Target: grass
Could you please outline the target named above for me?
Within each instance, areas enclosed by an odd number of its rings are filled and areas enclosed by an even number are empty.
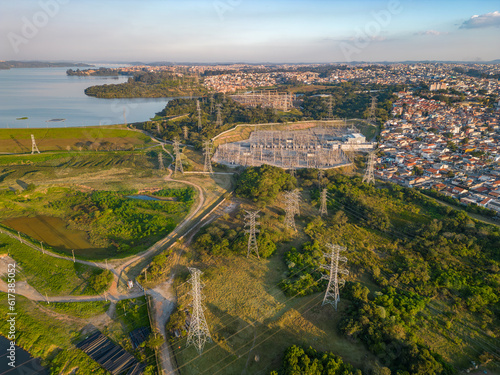
[[[32,302],[21,296],[16,296],[16,344],[28,351],[32,356],[43,358],[42,365],[50,367],[51,373],[66,375],[72,374],[85,375],[90,373],[98,375],[108,374],[100,366],[81,351],[74,347],[74,343],[80,339],[80,331],[87,323],[76,319],[56,319],[49,315],[42,306]],[[0,292],[0,311],[5,317],[8,311],[7,295]],[[0,324],[0,334],[7,336],[9,325],[6,319],[1,319]]]
[[[22,274],[30,285],[43,295],[46,294],[51,296],[74,295],[95,295],[97,293],[88,287],[88,280],[98,268],[73,262],[68,260],[53,257],[34,250],[33,249],[6,235],[0,233],[0,240],[3,248],[8,248],[10,255],[16,262],[21,269]]]
[[[47,308],[56,311],[56,312],[80,318],[89,318],[97,316],[106,313],[110,305],[110,302],[102,301],[91,301],[89,302],[59,302],[47,304],[46,303],[42,304]]]
[[[93,127],[46,128],[30,129],[0,129],[0,149],[4,153],[31,153],[31,135],[34,135],[38,148],[41,152],[52,151],[57,151],[109,149],[114,150],[132,149],[136,147],[142,146],[151,142],[150,138],[139,132],[128,129],[123,125],[101,127],[97,126]]]

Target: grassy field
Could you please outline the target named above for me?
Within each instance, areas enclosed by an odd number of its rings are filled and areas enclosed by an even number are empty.
[[[102,301],[92,301],[90,302],[76,302],[42,303],[45,308],[50,309],[63,314],[85,319],[95,317],[104,314],[108,309],[110,305],[110,302]]]
[[[100,272],[100,269],[63,259],[51,257],[35,250],[6,235],[0,233],[0,245],[3,249],[7,249],[10,255],[16,262],[21,271],[20,276],[39,292],[43,295],[55,296],[66,295],[94,295],[98,294],[88,284],[90,278],[95,274]]]
[[[0,129],[0,153],[31,153],[31,135],[33,134],[40,152],[53,151],[111,150],[126,150],[144,146],[151,143],[151,139],[141,133],[127,129],[124,125],[114,125],[116,126],[96,127],[43,128],[29,129]]]
[[[352,309],[352,302],[342,294],[337,313],[329,305],[321,307],[323,293],[314,293],[305,297],[284,295],[279,285],[282,280],[288,278],[295,269],[287,267],[282,256],[292,247],[300,248],[308,239],[303,230],[314,230],[310,224],[317,215],[317,203],[311,196],[309,189],[302,190],[301,216],[295,220],[300,231],[287,242],[279,244],[277,253],[266,260],[235,254],[224,257],[199,252],[194,244],[189,247],[177,266],[178,282],[176,287],[179,305],[186,307],[191,303],[189,278],[185,266],[196,267],[203,271],[202,280],[205,284],[203,291],[206,318],[214,342],[207,344],[201,357],[193,347],[186,348],[186,339],[173,339],[173,347],[181,373],[191,375],[208,374],[265,374],[280,368],[284,350],[292,344],[312,347],[321,351],[331,351],[368,374],[376,364],[383,365],[385,358],[376,356],[359,340],[350,339],[338,331],[338,323]],[[467,369],[472,360],[478,362],[478,357],[485,352],[496,353],[498,346],[495,342],[498,332],[493,323],[495,318],[486,314],[452,307],[453,301],[441,296],[433,298],[416,318],[418,328],[412,333],[418,341],[427,345],[457,369]],[[372,229],[361,222],[355,211],[345,209],[346,217],[334,215],[342,206],[332,198],[329,208],[330,215],[317,238],[324,232],[326,242],[340,243],[348,247],[348,281],[357,281],[368,288],[373,297],[384,290],[374,279],[374,273],[382,273],[389,283],[399,290],[405,285],[397,279],[410,274],[404,270],[387,274],[398,259],[394,237],[389,233]],[[443,219],[443,214],[438,207],[422,205],[407,199],[390,199],[376,195],[362,195],[367,206],[382,207],[393,226],[396,235],[402,236],[401,229],[413,225],[432,225],[434,219]],[[283,230],[281,203],[279,197],[275,203],[260,211],[261,228]],[[242,218],[232,215],[218,220],[214,223],[228,226],[236,231],[241,231],[243,226]],[[253,204],[243,200],[241,209],[255,209]],[[497,373],[494,362],[488,366],[488,373]]]

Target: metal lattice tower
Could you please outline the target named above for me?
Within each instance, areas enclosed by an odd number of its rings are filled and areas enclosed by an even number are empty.
[[[216,106],[217,108],[217,112],[216,125],[217,127],[221,127],[223,125],[222,121],[221,108],[222,105],[221,104],[217,104]]]
[[[36,144],[35,139],[33,134],[31,134],[32,145],[32,149],[31,154],[34,154],[35,152],[40,153],[40,152]]]
[[[296,229],[294,217],[296,213],[296,197],[293,191],[287,191],[289,192],[285,192],[284,198],[285,202],[285,226],[296,231]]]
[[[324,172],[321,168],[318,172],[318,186],[320,189],[322,185],[322,181],[324,177]]]
[[[210,113],[213,113],[214,109],[214,97],[212,93],[210,96]]]
[[[294,211],[295,209],[294,213],[299,216],[300,216],[300,193],[299,189],[294,189],[292,192],[293,195]]]
[[[374,122],[376,119],[376,110],[377,98],[375,95],[371,97],[371,103],[369,116],[368,120]]]
[[[340,256],[340,253],[346,250],[344,247],[338,245],[328,244],[325,246],[331,251],[328,253],[324,253],[325,257],[330,259],[329,264],[321,265],[322,268],[329,271],[328,275],[323,274],[322,279],[329,280],[327,289],[323,301],[322,305],[328,304],[332,304],[337,311],[337,304],[340,299],[339,292],[339,287],[341,287],[345,284],[345,280],[338,276],[340,275],[348,275],[349,271],[339,266],[340,262],[347,263],[347,258],[343,256]]]
[[[326,188],[322,190],[320,196],[320,216],[327,215],[327,190]]]
[[[164,170],[163,155],[162,150],[160,150],[158,154],[158,160],[159,166],[159,170]]]
[[[179,140],[180,139],[176,138],[174,140],[174,154],[175,158],[174,173],[175,175],[178,171],[179,172],[183,174],[184,173],[182,163],[180,149],[180,145]]]
[[[202,127],[201,117],[201,113],[200,102],[197,100],[196,102],[198,118],[198,130],[200,131]],[[213,100],[213,97],[211,97],[211,100]]]
[[[186,139],[188,139],[188,135],[189,131],[187,126],[183,126],[183,133],[184,139],[188,140]]]
[[[362,182],[365,182],[369,184],[375,182],[374,174],[375,154],[374,152],[370,152],[369,156],[368,157],[368,165],[363,178]]]
[[[260,231],[255,227],[261,223],[255,221],[259,217],[258,215],[259,211],[246,211],[248,215],[245,215],[246,222],[245,226],[248,226],[248,229],[244,229],[246,233],[249,233],[248,246],[247,259],[251,253],[255,251],[255,252],[260,260],[256,235]]]
[[[190,322],[187,342],[187,346],[194,344],[200,355],[203,351],[203,349],[206,342],[211,342],[212,340],[204,314],[204,308],[202,305],[202,301],[203,297],[201,291],[204,285],[200,280],[202,272],[195,268],[188,268],[191,274],[190,282],[192,286],[192,291],[189,293],[193,296],[191,322]]]
[[[330,96],[328,102],[328,117],[329,119],[333,119],[333,96]]]
[[[206,172],[213,173],[212,164],[211,165],[212,148],[212,144],[211,140],[206,140],[204,143],[204,153],[205,159],[204,168],[204,172]]]

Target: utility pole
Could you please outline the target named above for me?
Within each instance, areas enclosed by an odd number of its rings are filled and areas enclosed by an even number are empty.
[[[201,112],[200,103],[198,99],[196,102],[198,118],[198,131],[200,131],[202,127],[201,118]],[[211,98],[212,102],[213,100],[213,95]],[[186,136],[185,138],[187,138]]]
[[[34,154],[35,152],[40,153],[40,152],[36,144],[34,135],[32,133],[31,135],[32,145],[32,149],[31,154]]]
[[[74,264],[76,262],[73,248],[72,251],[72,255]]]
[[[221,111],[221,104],[218,104],[216,105],[217,111],[216,126],[219,127],[221,127],[223,125]]]
[[[285,204],[285,226],[295,231],[298,229],[296,229],[294,217],[296,213],[296,195],[291,191],[287,191],[284,196]]]
[[[259,217],[258,215],[259,211],[246,211],[248,215],[245,215],[246,222],[245,226],[250,227],[244,231],[249,234],[248,244],[247,259],[251,252],[255,251],[259,260],[260,258],[258,250],[258,246],[256,237],[256,233],[261,232],[255,226],[261,224],[255,220]]]
[[[45,254],[43,246],[43,242],[41,241],[40,240],[41,249],[43,254]]]
[[[163,157],[162,151],[161,148],[158,154],[158,160],[159,166],[159,170],[164,170]]]
[[[327,215],[327,189],[325,188],[321,191],[320,198],[320,215],[322,216]]]
[[[212,164],[211,165],[212,148],[212,144],[211,140],[206,140],[204,143],[204,153],[205,159],[204,168],[204,172],[206,172],[213,173]]]
[[[175,160],[174,171],[174,175],[178,172],[182,173],[183,174],[184,173],[182,164],[180,151],[179,142],[178,138],[175,138],[174,141],[174,150]]]
[[[339,277],[339,275],[347,275],[350,273],[345,269],[338,266],[340,262],[347,263],[347,258],[339,254],[347,249],[346,248],[338,245],[328,244],[325,246],[331,251],[323,255],[330,260],[329,264],[324,264],[320,267],[329,271],[329,275],[323,275],[321,279],[329,280],[327,289],[323,301],[322,305],[329,304],[333,305],[336,311],[337,309],[337,304],[340,299],[339,294],[339,287],[341,287],[345,284],[345,280]]]
[[[365,182],[369,184],[375,182],[374,173],[375,156],[375,152],[373,151],[369,153],[368,160],[368,165],[363,178],[362,182],[365,183]]]
[[[204,286],[200,279],[202,272],[195,268],[189,268],[191,275],[190,282],[192,286],[192,291],[189,293],[193,296],[192,308],[193,308],[191,320],[189,327],[187,342],[187,346],[194,344],[200,355],[203,351],[203,348],[206,342],[211,342],[212,340],[204,314],[204,309],[202,305],[202,295],[201,290]]]

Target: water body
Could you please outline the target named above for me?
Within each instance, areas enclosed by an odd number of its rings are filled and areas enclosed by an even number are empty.
[[[49,372],[41,366],[39,358],[33,358],[29,353],[22,349],[16,346],[16,367],[14,368],[8,365],[9,361],[6,354],[10,346],[10,340],[0,335],[0,352],[3,355],[0,355],[0,375],[5,373],[14,375],[17,374],[22,374],[29,375],[33,374],[42,375],[49,375]]]
[[[154,197],[146,195],[134,195],[132,196],[127,196],[127,198],[143,200],[150,201],[160,201],[161,199]]]
[[[21,68],[6,70],[0,70],[0,128],[31,128],[84,126],[118,124],[124,122],[124,112],[128,123],[148,120],[165,107],[170,98],[105,99],[86,96],[84,92],[85,88],[94,85],[125,83],[129,77],[125,76],[111,77],[89,77],[67,76],[65,71],[69,68]],[[24,117],[28,119],[16,120]]]

